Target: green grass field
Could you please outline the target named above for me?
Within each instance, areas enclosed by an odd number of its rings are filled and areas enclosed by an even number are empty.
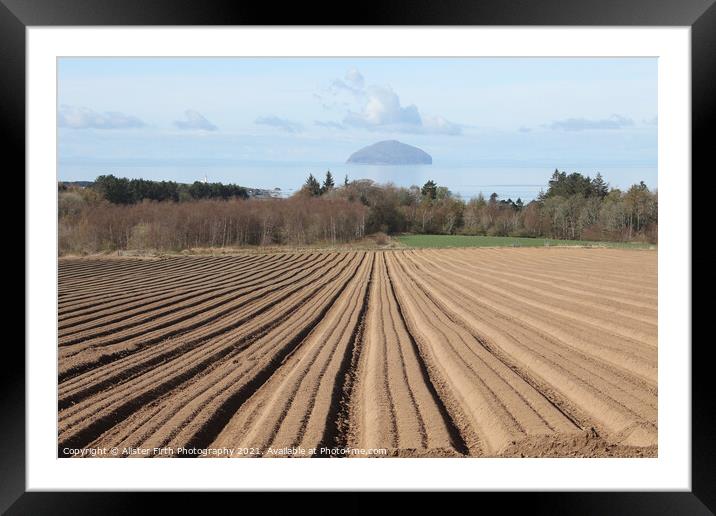
[[[645,243],[602,242],[571,240],[560,240],[537,238],[515,237],[476,236],[456,235],[404,235],[393,237],[401,244],[408,247],[417,248],[478,247],[535,247],[558,246],[577,246],[643,249],[656,248],[656,245]]]

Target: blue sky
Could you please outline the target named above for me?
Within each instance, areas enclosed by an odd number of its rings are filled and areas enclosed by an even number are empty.
[[[532,166],[559,167],[561,163],[579,166],[657,167],[657,61],[653,58],[141,58],[63,58],[59,60],[58,85],[59,165],[91,165],[95,163],[148,163],[155,164],[224,162],[344,162],[350,153],[367,144],[386,139],[395,139],[424,148],[439,163],[475,163],[488,166]]]

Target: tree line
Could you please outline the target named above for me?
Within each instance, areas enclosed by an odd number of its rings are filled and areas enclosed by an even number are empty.
[[[91,187],[102,197],[113,204],[134,204],[144,200],[181,202],[200,199],[219,199],[240,198],[245,199],[249,197],[248,189],[235,184],[207,183],[196,181],[191,184],[187,184],[170,181],[156,181],[141,179],[118,178],[111,174],[98,176]],[[67,186],[60,183],[59,187],[61,191],[67,191]]]
[[[311,175],[297,195],[343,198],[352,202],[357,201],[369,208],[365,232],[449,234],[504,236],[613,241],[647,241],[656,244],[658,229],[658,194],[647,187],[643,181],[624,191],[611,187],[599,172],[594,178],[577,172],[570,173],[555,170],[548,182],[547,189],[541,192],[535,200],[526,203],[519,199],[501,199],[496,192],[486,198],[482,194],[466,201],[454,195],[449,189],[430,180],[422,186],[400,187],[392,185],[379,185],[369,180],[345,181],[341,187],[334,187],[330,171],[326,175],[326,180],[317,188],[318,181]]]
[[[318,244],[336,245],[361,239],[365,234],[365,222],[368,210],[364,205],[338,198],[330,199],[311,198],[267,199],[200,199],[189,202],[165,201],[161,202],[145,200],[134,204],[118,204],[110,203],[90,188],[77,191],[65,191],[60,194],[59,213],[59,254],[87,254],[120,250],[180,251],[193,248],[260,246],[286,246],[303,247]]]
[[[606,241],[640,241],[656,243],[658,232],[658,194],[641,182],[623,190],[611,187],[599,173],[595,177],[555,170],[545,189],[532,201],[501,199],[497,193],[465,200],[431,180],[420,186],[402,187],[365,180],[345,180],[338,186],[329,171],[321,183],[311,173],[302,188],[291,197],[283,199],[246,199],[235,186],[198,183],[187,185],[187,196],[162,193],[162,182],[135,180],[118,181],[111,176],[101,176],[92,188],[61,188],[59,202],[60,253],[94,252],[121,249],[149,249],[174,251],[195,247],[262,245],[282,245],[299,246],[346,243],[377,233],[395,234],[407,233],[482,235]]]

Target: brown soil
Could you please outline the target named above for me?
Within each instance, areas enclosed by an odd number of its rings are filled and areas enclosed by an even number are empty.
[[[295,456],[298,449],[301,456],[478,457],[648,457],[657,455],[657,253],[612,249],[550,248],[546,249],[350,250],[339,252],[285,252],[156,258],[64,258],[59,262],[58,353],[58,449],[98,447],[150,448],[149,456],[162,456],[181,447],[233,449],[232,456]]]

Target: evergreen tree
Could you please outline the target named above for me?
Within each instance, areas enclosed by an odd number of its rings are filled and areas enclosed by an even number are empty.
[[[574,195],[579,195],[583,197],[590,197],[594,192],[592,180],[588,177],[576,172],[569,174],[555,170],[555,171],[548,183],[548,191],[544,194],[543,198],[558,197],[568,198]]]
[[[344,186],[348,186],[349,183],[348,174],[346,174],[344,180]]]
[[[607,182],[603,178],[599,172],[596,176],[592,181],[592,186],[594,194],[602,200],[607,195],[609,190],[609,186]]]
[[[127,178],[118,178],[111,174],[109,175],[102,175],[96,178],[95,182],[95,186],[102,196],[110,202],[116,204],[133,204],[136,200],[130,182]]]
[[[303,187],[313,196],[319,196],[321,193],[321,188],[320,184],[316,178],[310,173]]]
[[[327,192],[333,189],[335,185],[334,182],[333,177],[330,171],[330,170],[325,173],[326,174],[323,185],[320,192],[322,194]]]
[[[436,183],[432,180],[428,180],[423,186],[421,190],[421,194],[425,197],[435,200],[437,196],[437,187]]]

